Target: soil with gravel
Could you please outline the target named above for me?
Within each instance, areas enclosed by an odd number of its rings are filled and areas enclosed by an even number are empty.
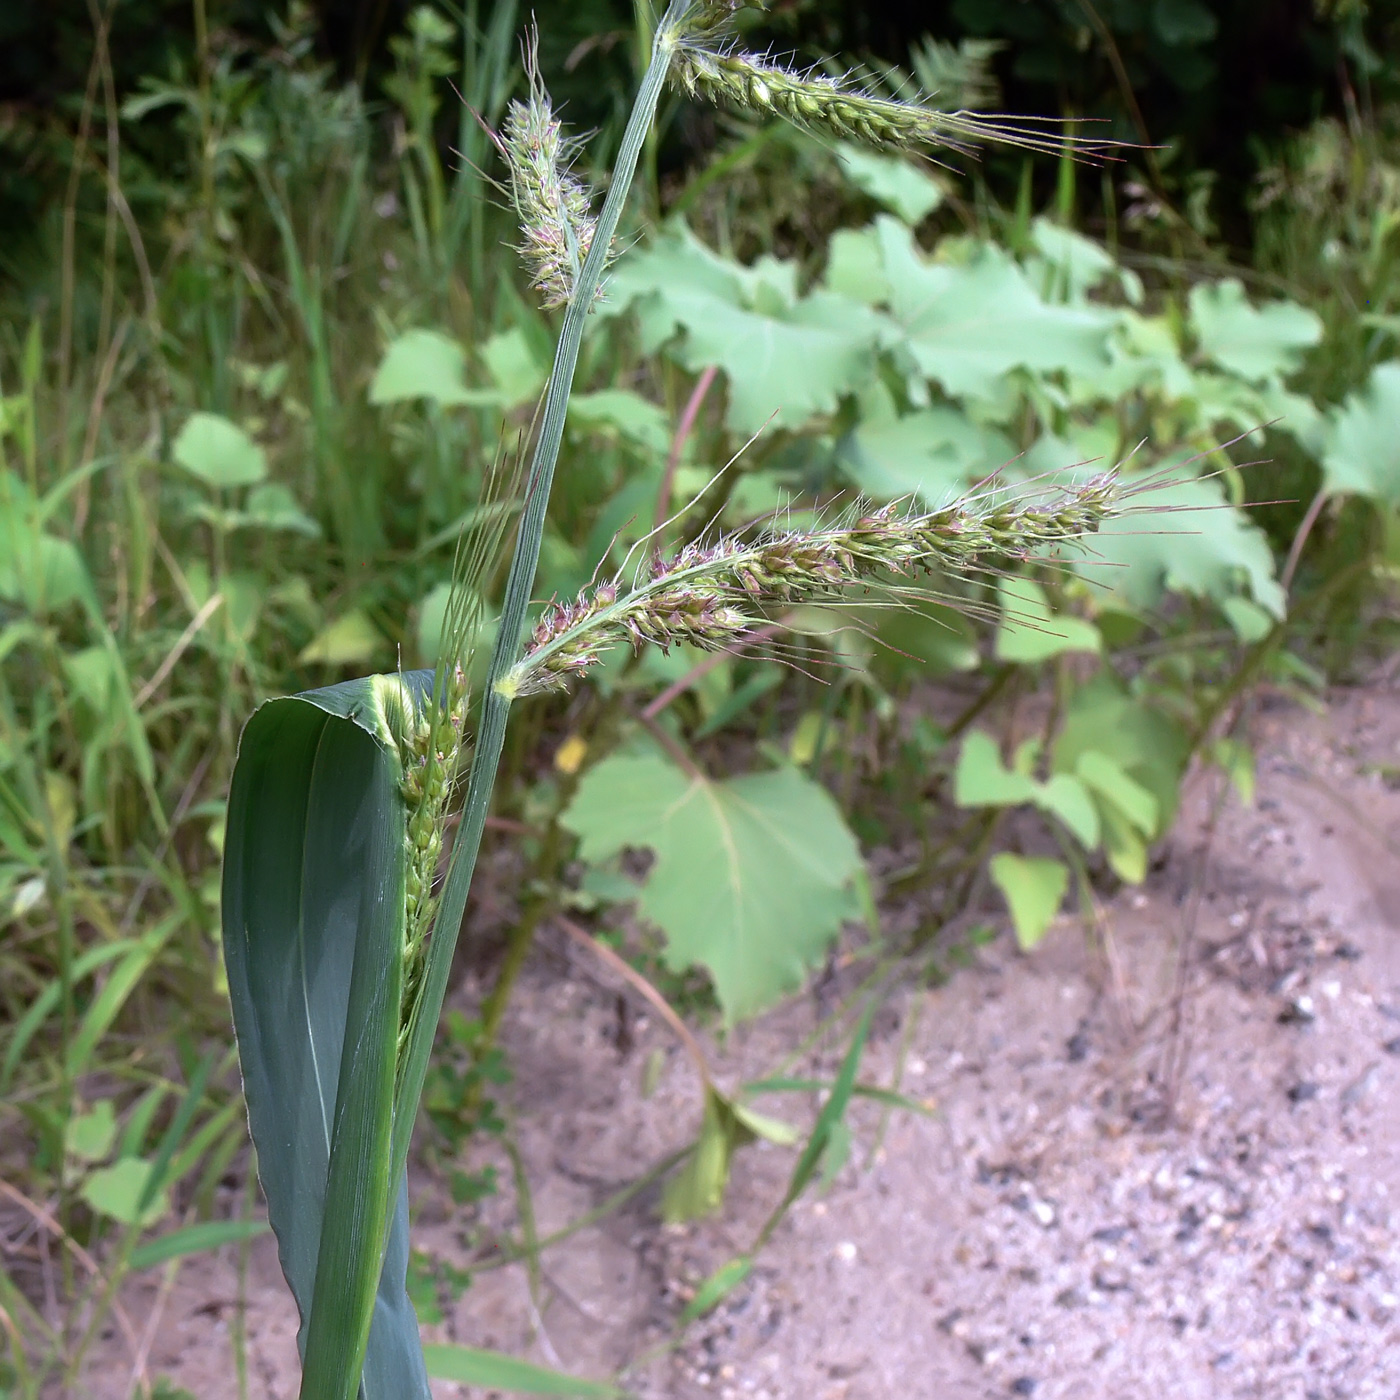
[[[750,1245],[787,1184],[793,1152],[760,1142],[739,1152],[723,1212],[697,1225],[661,1226],[654,1189],[544,1251],[534,1275],[522,1265],[480,1271],[428,1336],[504,1350],[587,1376],[622,1376],[630,1394],[660,1400],[745,1396],[758,1400],[1117,1400],[1129,1397],[1392,1400],[1400,1393],[1400,797],[1400,689],[1339,693],[1322,716],[1278,706],[1256,717],[1257,795],[1252,807],[1231,799],[1211,822],[1214,781],[1195,783],[1177,831],[1145,886],[1111,900],[1093,936],[1067,916],[1030,956],[1001,938],[941,986],[898,993],[878,1016],[861,1075],[933,1107],[925,1114],[855,1104],[851,1159],[823,1193],[809,1192],[786,1217],[744,1284],[674,1344],[676,1320],[701,1279]],[[694,1135],[701,1106],[694,1071],[665,1026],[583,951],[546,947],[517,999],[506,1039],[515,1079],[504,1095],[541,1239],[590,1212]],[[232,1345],[240,1294],[234,1250],[192,1260],[160,1298],[149,1369],[205,1400],[237,1395]],[[249,1394],[255,1400],[296,1396],[295,1313],[266,1237],[253,1250],[245,1295]],[[417,1190],[415,1245],[464,1268],[494,1239],[519,1238],[524,1214],[504,1158],[499,1193],[472,1209],[457,1208],[437,1179]],[[806,996],[710,1048],[721,1084],[769,1075],[830,1006]],[[93,1396],[125,1400],[130,1362],[113,1338],[90,1378]],[[810,1123],[811,1095],[764,1098],[762,1109]],[[801,1072],[831,1078],[845,1046],[823,1041]],[[125,1301],[138,1326],[150,1315],[154,1285],[138,1284]],[[436,1382],[436,1395],[484,1394]]]

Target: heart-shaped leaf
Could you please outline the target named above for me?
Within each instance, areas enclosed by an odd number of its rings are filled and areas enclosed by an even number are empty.
[[[1069,871],[1061,861],[1040,857],[1024,857],[1010,853],[999,853],[988,863],[991,877],[1005,898],[1010,911],[1017,940],[1023,950],[1031,950],[1040,942],[1058,912],[1068,885]]]
[[[402,333],[388,346],[370,386],[369,399],[372,404],[385,404],[423,398],[448,406],[472,402],[472,396],[466,386],[466,354],[456,341],[436,330],[417,328]]]
[[[804,974],[819,962],[843,921],[859,915],[853,886],[863,869],[857,844],[827,791],[791,768],[716,782],[685,772],[656,754],[610,756],[586,774],[563,822],[581,837],[580,853],[587,862],[603,862],[626,847],[651,848],[657,857],[637,897],[640,913],[666,933],[666,962],[676,971],[702,965],[713,977],[716,993],[728,1021],[752,1015],[799,985]]]
[[[231,488],[253,485],[265,479],[268,472],[266,457],[262,450],[242,428],[221,415],[197,411],[185,422],[172,447],[172,456],[177,463],[212,487]]]

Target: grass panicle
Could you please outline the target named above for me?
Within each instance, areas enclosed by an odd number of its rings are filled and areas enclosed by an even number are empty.
[[[671,559],[652,558],[646,578],[626,589],[616,578],[583,592],[575,601],[551,605],[536,626],[522,660],[502,681],[508,695],[562,688],[591,669],[609,648],[627,641],[637,651],[650,642],[664,649],[684,642],[705,650],[719,650],[737,641],[759,624],[762,607],[830,596],[851,585],[876,584],[893,576],[948,570],[965,574],[998,559],[1026,561],[1092,536],[1139,488],[1125,488],[1118,473],[1110,470],[1049,495],[1040,489],[1007,491],[995,480],[978,492],[930,512],[911,511],[906,503],[894,502],[832,526],[810,530],[771,531],[749,542],[735,536],[687,546]]]
[[[419,706],[400,684],[407,717],[394,729],[403,775],[401,789],[406,808],[407,873],[406,877],[405,970],[400,1023],[401,1055],[421,992],[428,944],[438,910],[437,877],[448,810],[471,749],[468,732],[472,699],[470,681],[483,615],[483,588],[490,572],[497,566],[521,488],[520,454],[499,453],[487,477],[480,524],[459,541],[453,567],[453,587],[442,625],[431,702]]]
[[[792,69],[769,58],[733,49],[713,49],[693,40],[682,47],[674,72],[683,90],[691,97],[748,111],[763,117],[778,116],[814,133],[890,151],[907,151],[939,146],[965,152],[984,144],[1007,145],[1055,155],[1067,150],[1080,159],[1102,158],[1119,143],[1070,134],[1062,123],[967,111],[941,111],[923,102],[882,95],[848,78],[835,78],[816,71]]]
[[[447,808],[469,746],[463,734],[470,702],[466,673],[460,663],[450,666],[440,718],[422,713],[413,728],[408,743],[401,748],[403,767],[402,793],[407,811],[406,836],[407,852],[405,945],[404,950],[405,970],[400,1025],[408,1026],[421,984],[427,941],[436,913],[435,880],[440,860]]]
[[[582,266],[592,245],[597,226],[588,188],[570,172],[579,143],[567,137],[539,75],[537,56],[538,35],[532,34],[525,46],[525,70],[528,82],[528,98],[510,101],[502,133],[494,138],[509,171],[510,188],[522,235],[518,249],[546,308],[566,306],[572,299]]]

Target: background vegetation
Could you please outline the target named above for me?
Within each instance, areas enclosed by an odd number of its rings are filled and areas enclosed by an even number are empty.
[[[1125,527],[1072,564],[947,581],[945,598],[913,612],[792,610],[762,648],[716,659],[683,649],[615,660],[575,695],[531,702],[512,729],[493,833],[491,894],[470,915],[465,954],[494,990],[445,1024],[422,1143],[464,1204],[490,1186],[471,1141],[502,1126],[490,1103],[500,1021],[537,928],[583,922],[691,1018],[728,1023],[768,1006],[823,963],[842,925],[873,980],[939,975],[963,944],[1006,921],[1030,947],[1069,895],[1087,912],[1115,882],[1142,880],[1190,764],[1213,764],[1249,793],[1243,699],[1260,683],[1307,695],[1393,643],[1400,493],[1400,161],[1393,16],[1364,6],[1133,0],[869,7],[797,0],[761,15],[748,41],[863,65],[872,83],[918,82],[964,105],[1096,117],[1130,146],[1106,166],[1001,153],[940,167],[866,154],[668,97],[621,262],[585,345],[538,591],[568,597],[659,525],[668,548],[776,509],[914,497],[932,507],[1007,462],[1012,479],[1099,460],[1181,465],[1156,501],[1209,511]],[[257,1229],[217,946],[223,802],[241,725],[262,698],[377,669],[433,663],[458,534],[488,511],[483,467],[528,428],[555,334],[525,285],[488,135],[521,83],[514,3],[259,5],[193,0],[96,1],[0,12],[0,1096],[0,1200],[30,1231],[0,1277],[7,1341],[0,1390],[75,1378],[125,1276]],[[608,169],[648,29],[646,7],[596,2],[537,5],[545,76],[572,122],[595,131],[579,173]],[[764,1122],[712,1090],[697,1151],[670,1186],[667,1210],[693,1214],[720,1199],[730,1151]],[[728,859],[733,906],[698,918],[687,877]],[[798,1164],[798,1189],[839,1138],[831,1097]],[[881,935],[879,910],[917,890],[915,931]],[[800,830],[800,857],[769,834]],[[862,856],[883,852],[878,889]]]

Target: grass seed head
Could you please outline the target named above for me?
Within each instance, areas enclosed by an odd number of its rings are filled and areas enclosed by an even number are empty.
[[[847,522],[813,530],[770,533],[750,542],[732,535],[709,544],[690,544],[670,559],[653,557],[640,581],[625,590],[616,579],[581,593],[573,602],[552,605],[538,623],[523,658],[505,681],[511,695],[566,687],[576,677],[586,674],[612,646],[628,641],[635,651],[650,643],[665,649],[684,642],[704,650],[720,650],[738,641],[760,624],[762,607],[830,596],[859,583],[900,590],[890,579],[940,571],[966,574],[1003,559],[1030,560],[1095,534],[1106,520],[1122,511],[1128,494],[1115,471],[1049,493],[993,484],[936,511],[917,512],[898,502],[860,513]]]
[[[569,170],[577,144],[565,137],[563,127],[540,80],[536,60],[536,41],[532,39],[526,49],[526,71],[529,82],[528,98],[511,101],[497,145],[508,167],[512,197],[522,231],[521,254],[545,307],[565,306],[571,299],[582,264],[591,248],[596,229],[588,188]]]
[[[993,142],[1054,154],[1069,147],[1081,157],[1103,155],[1115,142],[1071,138],[1057,123],[1039,127],[1022,120],[1008,120],[969,111],[941,111],[922,103],[883,95],[821,73],[791,69],[766,58],[734,50],[718,51],[693,42],[682,46],[675,71],[680,84],[690,96],[770,116],[780,116],[798,126],[817,133],[886,150],[913,150],[932,146],[963,150]]]
[[[406,806],[406,912],[401,1025],[407,1025],[426,963],[426,947],[436,910],[434,884],[441,853],[446,811],[467,747],[463,739],[469,696],[465,671],[459,664],[448,669],[440,716],[433,717],[431,704],[417,712],[414,723],[399,748],[402,769],[401,792]]]

